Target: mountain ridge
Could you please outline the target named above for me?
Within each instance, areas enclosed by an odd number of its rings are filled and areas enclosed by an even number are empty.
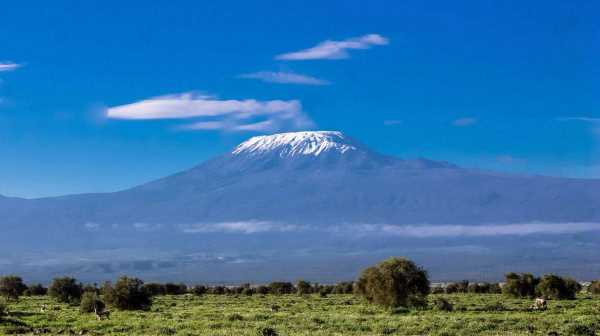
[[[338,132],[316,133],[312,132],[252,138],[230,151],[184,171],[131,188],[111,193],[94,193],[35,199],[0,199],[0,255],[27,255],[37,251],[33,259],[46,255],[48,250],[63,253],[70,250],[94,260],[98,251],[138,248],[148,258],[175,258],[167,261],[189,271],[190,265],[176,258],[212,263],[218,260],[273,260],[274,256],[287,255],[300,263],[343,259],[349,270],[359,267],[346,255],[370,257],[443,248],[447,245],[476,245],[480,243],[471,234],[484,235],[489,242],[475,250],[482,251],[498,244],[498,249],[512,248],[516,254],[501,260],[514,264],[523,253],[545,259],[567,250],[566,256],[574,255],[564,243],[582,237],[578,235],[600,231],[600,180],[515,175],[465,169],[452,164],[424,159],[405,160],[377,153]],[[541,238],[564,247],[540,254],[528,247]],[[600,247],[600,241],[586,238],[584,252]],[[479,257],[484,261],[505,253],[498,250]],[[115,272],[122,270],[121,261],[110,262]],[[435,254],[426,256],[433,264],[441,262]],[[439,263],[439,268],[454,272],[450,265]],[[577,260],[572,264],[560,267],[584,267]],[[524,233],[534,241],[515,239]],[[499,233],[502,239],[490,236],[488,232]],[[0,272],[4,262],[0,256]],[[416,249],[406,251],[400,247]]]

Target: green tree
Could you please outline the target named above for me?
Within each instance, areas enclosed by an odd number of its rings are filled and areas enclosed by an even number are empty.
[[[86,291],[82,296],[80,306],[80,313],[90,313],[95,311],[102,312],[105,308],[105,303],[101,300],[96,292]]]
[[[104,289],[105,300],[111,305],[122,310],[145,310],[151,307],[152,300],[152,295],[144,288],[144,284],[142,280],[135,278],[131,278],[124,276],[117,280],[114,286],[106,286]]]
[[[522,298],[527,297],[532,298],[536,296],[536,288],[540,280],[532,275],[533,274],[525,273],[520,274],[514,273],[509,273],[505,275],[505,284],[502,289],[505,294],[514,297],[518,298]]]
[[[419,267],[413,262],[405,258],[391,258],[371,267],[365,269],[357,281],[355,286],[355,290],[357,294],[365,298],[371,303],[377,304],[388,308],[403,307],[421,307],[426,305],[426,298],[430,290],[430,284],[426,271]]]
[[[76,279],[68,277],[63,277],[59,278],[55,278],[50,286],[48,290],[48,294],[59,302],[75,304],[80,302],[81,296],[83,292],[83,287],[81,283],[78,283]]]
[[[567,299],[574,299],[577,293],[581,288],[579,284],[575,280],[571,279],[566,279],[552,274],[548,274],[543,277],[539,283],[537,287],[537,291],[539,295],[545,297],[543,298],[560,300]]]
[[[296,286],[296,290],[297,294],[302,295],[310,294],[312,290],[312,286],[311,286],[310,282],[304,281],[305,280],[301,280],[297,282]]]
[[[22,278],[12,275],[0,277],[0,295],[4,296],[6,299],[17,300],[27,290],[27,286],[23,282]]]

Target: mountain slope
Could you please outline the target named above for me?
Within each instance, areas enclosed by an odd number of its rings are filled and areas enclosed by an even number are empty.
[[[396,238],[389,238],[390,233],[406,232],[405,227],[423,227],[429,235],[440,237],[449,225],[477,227],[495,225],[560,225],[561,230],[600,222],[600,180],[570,179],[536,176],[521,176],[469,170],[448,163],[428,160],[404,160],[379,154],[339,132],[297,132],[251,138],[228,153],[201,164],[189,170],[130,189],[114,193],[77,195],[31,200],[0,198],[0,217],[5,239],[0,237],[0,245],[27,250],[49,246],[57,250],[87,247],[106,248],[141,246],[151,242],[157,250],[198,249],[198,241],[211,246],[202,246],[203,251],[231,251],[245,247],[245,252],[259,254],[294,244],[300,250],[317,246],[337,238],[345,235],[356,236],[358,227],[368,233],[384,234],[389,239],[406,239],[401,234]],[[358,247],[366,253],[376,248],[356,241],[352,248]],[[363,238],[361,242],[382,241],[378,238]],[[27,239],[36,243],[29,244],[20,242]],[[282,235],[275,240],[269,234]],[[240,238],[231,238],[237,234],[246,235]]]

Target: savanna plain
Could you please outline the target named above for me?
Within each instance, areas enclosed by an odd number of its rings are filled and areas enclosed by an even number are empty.
[[[97,320],[93,313],[82,313],[79,306],[57,302],[48,296],[23,296],[17,302],[8,302],[7,313],[0,321],[0,334],[33,335],[37,334],[62,335],[262,335],[270,336],[279,335],[595,335],[600,326],[600,297],[580,292],[574,300],[548,300],[547,310],[537,311],[531,309],[532,300],[525,298],[511,298],[501,294],[432,294],[428,296],[428,306],[417,309],[388,309],[369,304],[362,299],[350,294],[332,294],[324,297],[318,294],[300,295],[295,294],[279,295],[218,295],[208,294],[199,296],[190,294],[155,296],[151,308],[145,311],[112,310],[109,319]],[[444,311],[436,308],[435,302],[442,297],[454,306],[452,311]],[[40,312],[40,307],[46,307],[45,312]]]

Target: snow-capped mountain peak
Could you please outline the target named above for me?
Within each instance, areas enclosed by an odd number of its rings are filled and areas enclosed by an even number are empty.
[[[331,152],[336,152],[342,154],[358,149],[354,142],[339,131],[305,131],[303,132],[295,132],[253,137],[237,146],[232,152],[233,155],[257,155],[275,152],[281,157],[287,157],[304,155],[307,156],[318,156],[324,153]]]

